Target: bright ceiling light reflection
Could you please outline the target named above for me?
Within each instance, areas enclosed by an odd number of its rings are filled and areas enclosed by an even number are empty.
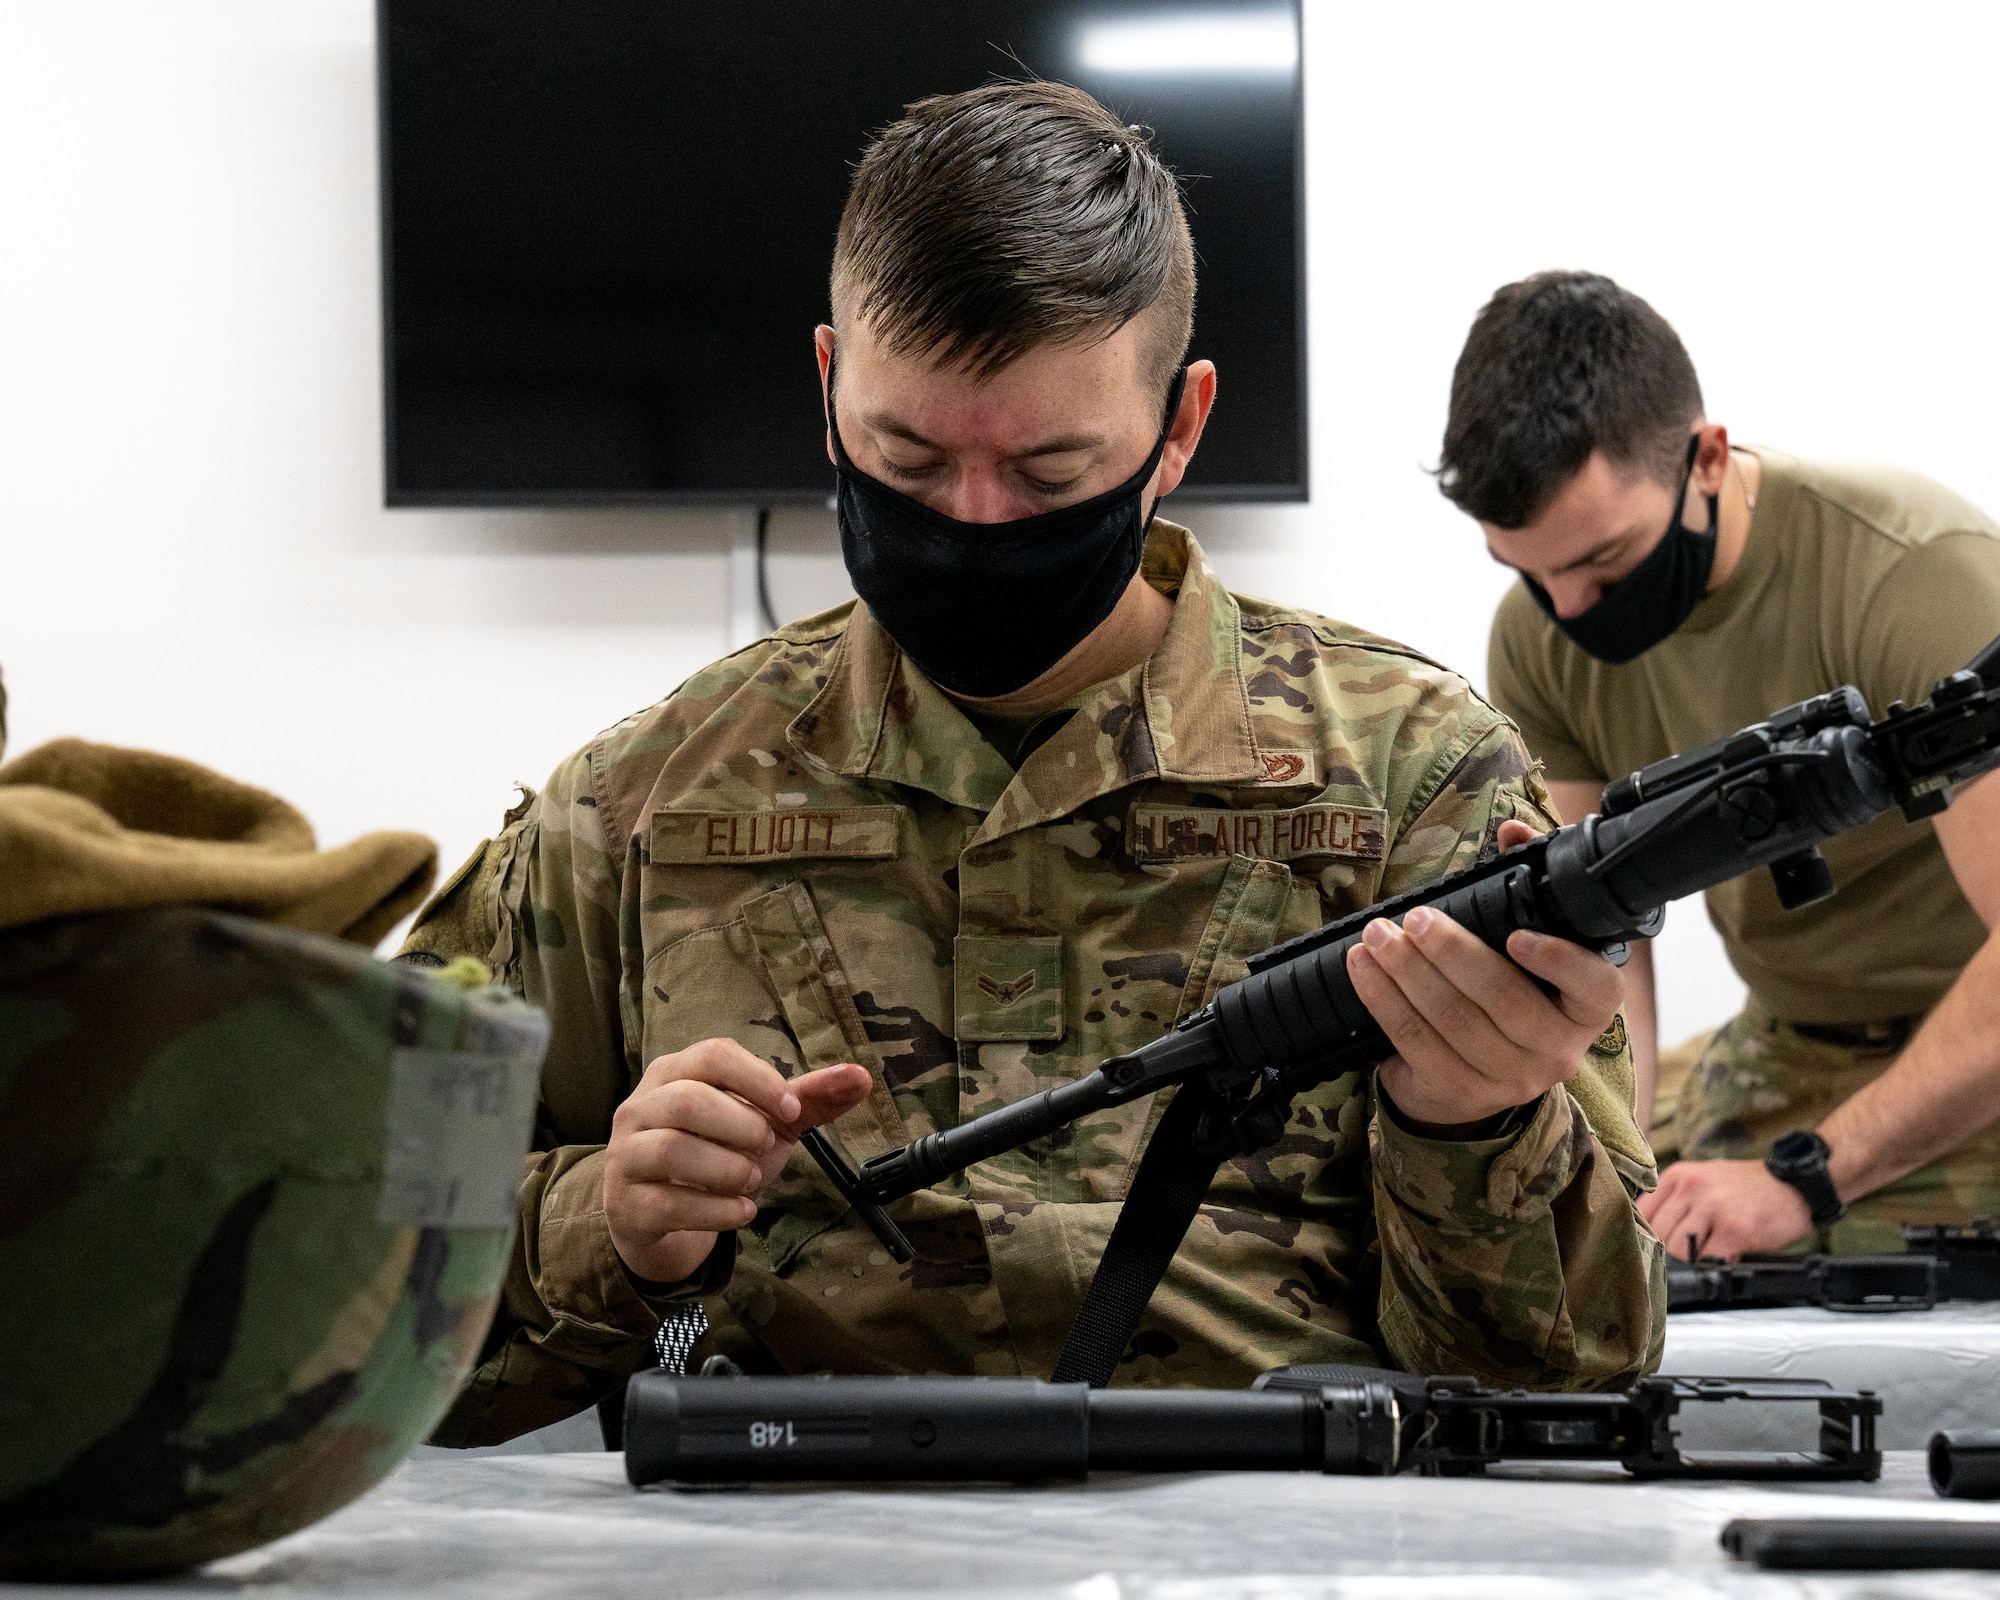
[[[1294,17],[1288,8],[1254,12],[1188,11],[1139,20],[1086,24],[1081,33],[1078,56],[1084,69],[1108,73],[1145,73],[1161,75],[1224,74],[1290,74],[1296,68],[1298,44]]]

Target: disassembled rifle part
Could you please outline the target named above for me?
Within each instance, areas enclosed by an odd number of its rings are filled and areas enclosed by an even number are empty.
[[[1624,1393],[1537,1393],[1480,1389],[1470,1378],[1425,1378],[1367,1368],[1303,1366],[1268,1372],[1248,1391],[1106,1389],[1029,1378],[683,1377],[661,1371],[641,1372],[628,1385],[624,1436],[628,1479],[634,1484],[763,1481],[1023,1481],[1081,1478],[1093,1471],[1306,1471],[1332,1474],[1461,1476],[1507,1462],[1617,1462],[1634,1478],[1873,1480],[1881,1469],[1874,1428],[1882,1403],[1871,1391],[1840,1391],[1815,1380],[1648,1377]],[[1685,1407],[1730,1402],[1812,1404],[1820,1419],[1817,1450],[1691,1453],[1678,1448],[1674,1421]]]

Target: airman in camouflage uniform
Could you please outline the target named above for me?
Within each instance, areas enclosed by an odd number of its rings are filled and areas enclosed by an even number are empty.
[[[721,1347],[761,1371],[1047,1373],[1108,1235],[1159,1100],[1118,1107],[893,1207],[919,1258],[897,1268],[801,1153],[692,1280],[666,1288],[635,1281],[612,1246],[600,1196],[611,1115],[655,1057],[723,1036],[792,1073],[845,1061],[866,1066],[872,1091],[831,1129],[855,1161],[1089,1071],[1206,1003],[1260,948],[1479,860],[1507,818],[1548,825],[1547,801],[1513,729],[1446,669],[1358,629],[1224,591],[1185,530],[1155,522],[1144,577],[1176,601],[1166,639],[1144,666],[1086,692],[1014,770],[858,605],[806,620],[724,660],[579,752],[465,865],[418,923],[407,949],[433,957],[476,953],[552,1015],[553,1040],[518,1252],[485,1360],[437,1438],[459,1444],[505,1437],[581,1408],[645,1361],[662,1312],[701,1296]],[[1632,1208],[1654,1174],[1631,1112],[1631,1069],[1621,1024],[1587,1056],[1584,1072],[1481,1142],[1421,1139],[1380,1110],[1366,1077],[1349,1074],[1301,1097],[1279,1143],[1226,1164],[1127,1354],[1120,1383],[1240,1385],[1276,1362],[1350,1360],[1538,1386],[1608,1386],[1652,1368],[1661,1344],[1660,1255]]]
[[[1405,650],[1319,617],[1227,594],[1185,531],[1151,518],[1184,474],[1217,393],[1213,363],[1189,360],[1195,257],[1177,186],[1144,137],[1075,88],[1007,83],[917,103],[862,155],[835,243],[831,323],[815,330],[844,559],[860,600],[738,652],[579,752],[465,866],[412,932],[409,960],[479,955],[552,1016],[552,1045],[517,1257],[481,1365],[436,1438],[478,1444],[552,1421],[609,1392],[701,1303],[715,1348],[760,1372],[1048,1374],[1167,1097],[1108,1110],[916,1193],[891,1208],[917,1255],[897,1267],[796,1143],[823,1126],[856,1162],[1087,1073],[1203,1005],[1263,948],[1529,837],[1549,812],[1513,729],[1453,675]],[[1375,923],[1348,971],[1396,1054],[1301,1097],[1282,1139],[1224,1167],[1114,1374],[1117,1383],[1236,1386],[1278,1362],[1357,1361],[1552,1387],[1614,1384],[1650,1367],[1661,1343],[1661,1257],[1633,1205],[1654,1174],[1635,1123],[1615,972],[1578,947],[1516,934],[1504,958],[1441,917]]]
[[[1487,684],[1541,762],[1560,809],[1576,818],[1598,809],[1613,780],[1846,684],[1879,716],[1924,701],[1991,641],[2000,620],[2000,523],[1942,485],[1893,466],[1807,461],[1765,446],[1743,447],[1706,411],[1696,370],[1678,335],[1652,306],[1603,275],[1548,271],[1500,288],[1475,319],[1454,374],[1440,470],[1440,487],[1480,525],[1486,553],[1521,573],[1494,617]],[[2000,859],[2000,780],[1988,775],[1954,786],[1948,810],[1914,820],[1891,813],[1824,843],[1825,896],[1788,908],[1772,873],[1758,870],[1708,890],[1706,910],[1749,997],[1742,1012],[1710,1037],[1679,1086],[1661,1154],[1678,1153],[1639,1209],[1673,1254],[1727,1258],[1785,1250],[1894,1251],[1904,1224],[1966,1224],[2000,1204]],[[1642,1067],[1652,1066],[1652,958],[1640,941],[1628,976]]]

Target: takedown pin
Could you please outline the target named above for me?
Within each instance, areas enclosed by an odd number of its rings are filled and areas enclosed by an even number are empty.
[[[800,1142],[841,1194],[896,1262],[906,1264],[914,1259],[916,1253],[906,1237],[882,1207],[869,1198],[859,1187],[856,1174],[833,1144],[816,1128],[801,1134]]]

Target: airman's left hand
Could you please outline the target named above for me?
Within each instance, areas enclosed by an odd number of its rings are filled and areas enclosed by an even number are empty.
[[[1624,996],[1620,971],[1596,953],[1566,941],[1518,930],[1509,936],[1504,957],[1445,915],[1421,907],[1407,914],[1400,929],[1384,918],[1371,923],[1348,958],[1348,971],[1359,997],[1386,1032],[1397,1053],[1378,1067],[1378,1085],[1416,1132],[1442,1137],[1474,1137],[1480,1126],[1513,1107],[1530,1103],[1580,1071],[1587,1049],[1610,1025]],[[1537,830],[1511,820],[1501,825],[1498,842],[1504,850],[1534,838]],[[1536,985],[1530,973],[1557,989],[1553,998]]]
[[[1747,1253],[1779,1250],[1811,1230],[1811,1213],[1798,1190],[1774,1177],[1758,1160],[1681,1160],[1663,1170],[1657,1190],[1638,1199],[1637,1210],[1670,1254],[1685,1260],[1706,1257],[1734,1261]]]

